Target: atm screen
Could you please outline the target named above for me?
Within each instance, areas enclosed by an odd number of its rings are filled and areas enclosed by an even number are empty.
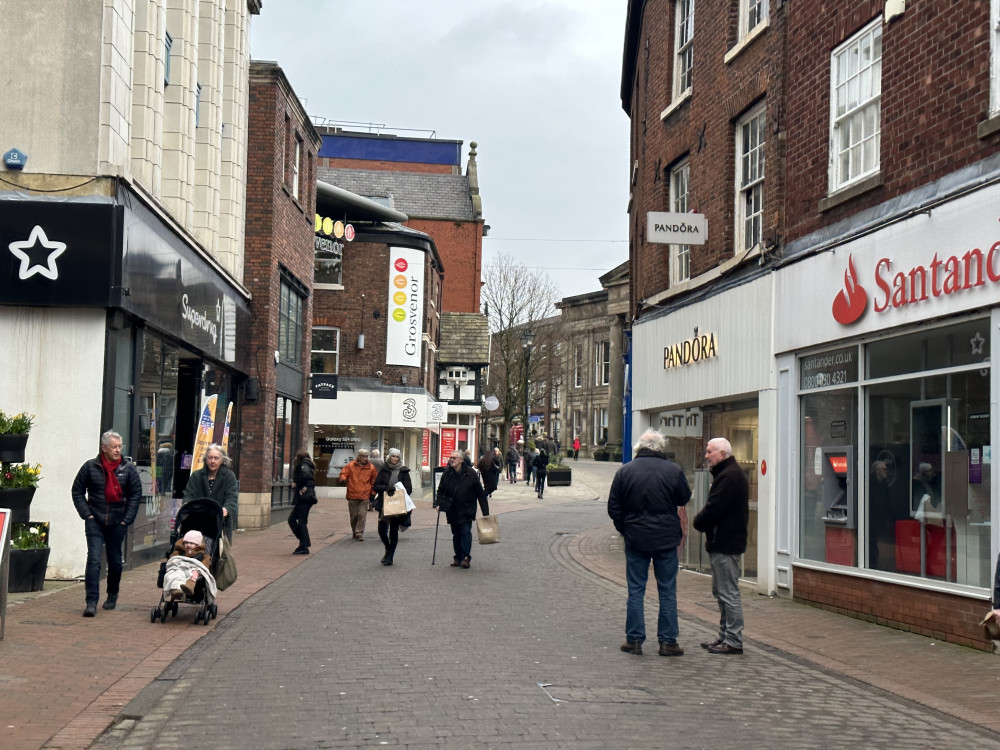
[[[839,476],[846,476],[848,464],[848,460],[846,455],[828,455],[827,458],[835,474]]]

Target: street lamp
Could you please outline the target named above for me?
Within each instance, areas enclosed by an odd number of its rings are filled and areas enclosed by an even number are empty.
[[[530,329],[524,329],[521,333],[521,341],[525,356],[524,381],[524,419],[523,430],[524,450],[527,451],[528,435],[529,413],[529,397],[528,392],[530,360],[532,343],[535,335]]]

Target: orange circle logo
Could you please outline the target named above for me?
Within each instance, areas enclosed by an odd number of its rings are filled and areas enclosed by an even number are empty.
[[[399,289],[403,289],[407,283],[406,277],[402,275],[396,275],[393,280],[394,285]]]

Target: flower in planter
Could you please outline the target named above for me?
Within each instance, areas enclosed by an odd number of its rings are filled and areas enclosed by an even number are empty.
[[[11,463],[2,463],[0,467],[0,489],[16,489],[37,487],[41,476],[41,464]]]
[[[43,549],[48,547],[49,527],[49,522],[12,523],[11,548],[19,550]]]
[[[28,414],[24,412],[17,414],[9,415],[0,408],[0,434],[28,434],[34,422],[34,415]]]

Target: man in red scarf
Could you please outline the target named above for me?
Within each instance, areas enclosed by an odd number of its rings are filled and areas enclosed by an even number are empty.
[[[102,553],[105,548],[108,562],[107,598],[103,605],[104,609],[112,610],[116,606],[123,566],[123,544],[128,528],[136,518],[142,494],[141,482],[135,466],[121,457],[122,437],[116,431],[108,430],[101,435],[100,452],[97,457],[84,463],[77,475],[72,488],[73,502],[80,517],[84,520],[88,551],[85,573],[86,606],[83,616],[95,617],[99,597]]]

